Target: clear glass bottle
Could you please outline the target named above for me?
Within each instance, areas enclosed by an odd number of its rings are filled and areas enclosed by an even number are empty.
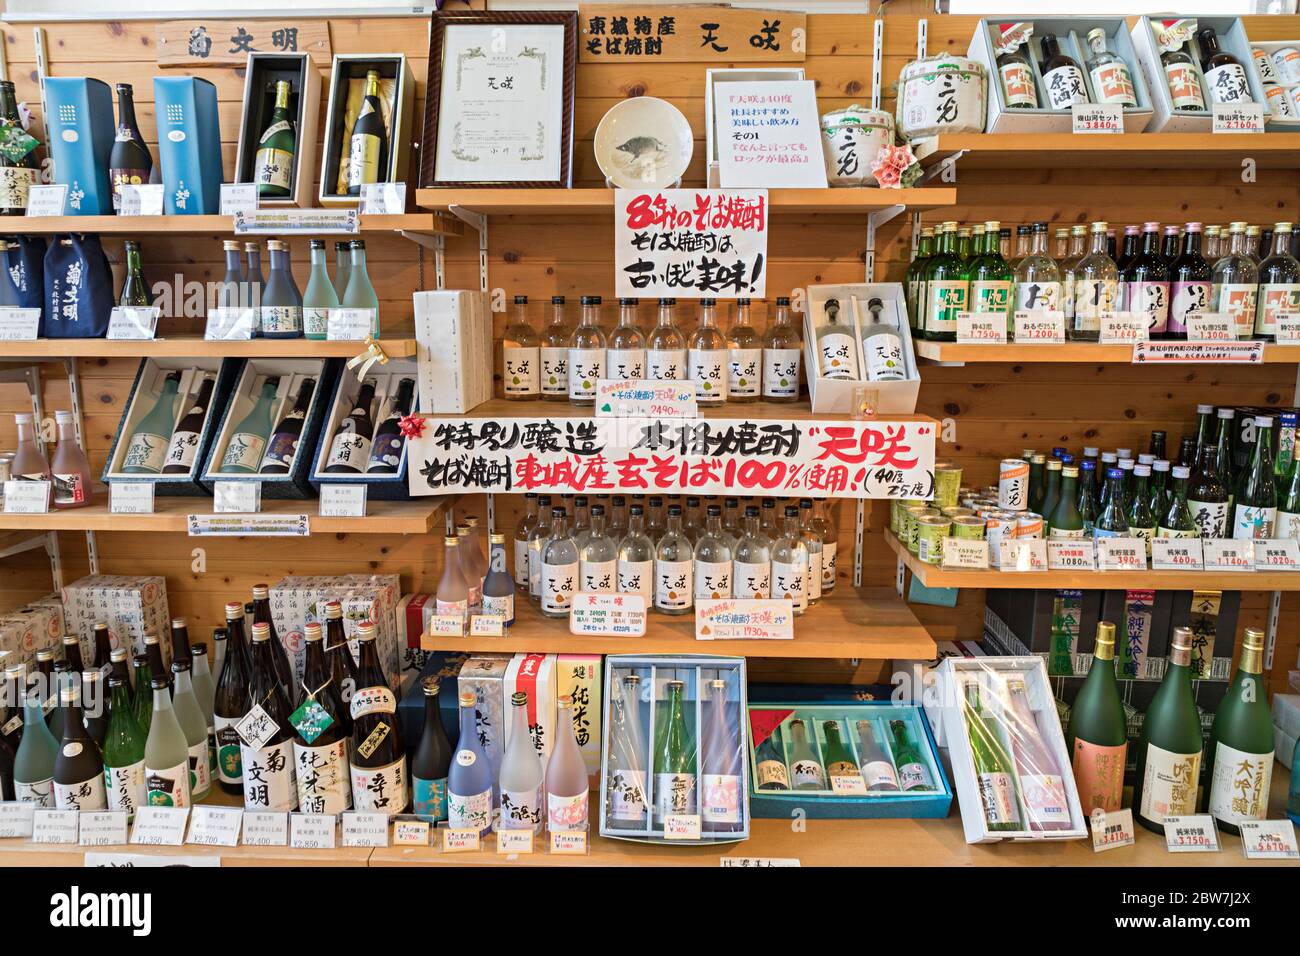
[[[528,319],[528,296],[518,294],[514,299],[514,313],[503,334],[503,392],[506,399],[514,401],[531,401],[540,398],[540,340]]]
[[[537,500],[537,521],[529,531],[527,543],[528,555],[528,593],[532,603],[540,603],[541,595],[542,555],[547,541],[550,535],[551,513],[551,496],[541,494]]]
[[[813,499],[811,510],[804,518],[808,528],[820,538],[822,546],[821,577],[821,590],[823,594],[834,589],[836,585],[838,546],[837,534],[831,521],[826,513],[826,499]]]
[[[1118,269],[1107,252],[1107,223],[1095,221],[1091,227],[1091,251],[1079,261],[1074,278],[1074,310],[1072,319],[1067,322],[1067,337],[1074,340],[1097,341],[1100,334],[1100,319],[1102,312],[1112,312],[1118,299]]]
[[[715,504],[707,505],[704,528],[695,544],[693,557],[694,597],[696,601],[730,598],[732,594],[733,549],[722,527],[721,508]]]
[[[646,534],[656,546],[661,538],[666,527],[666,516],[664,510],[664,497],[656,495],[651,495],[648,500],[648,510],[646,514]]]
[[[587,770],[575,734],[573,696],[565,694],[557,699],[557,731],[554,749],[547,763],[545,774],[545,784],[547,811],[547,828],[552,831],[581,831],[587,829],[589,813],[589,786]]]
[[[809,606],[819,602],[822,595],[823,565],[823,544],[820,532],[812,527],[812,517],[813,501],[807,497],[799,500],[800,522],[800,529],[808,555],[808,575],[805,586]]]
[[[806,721],[796,718],[790,722],[790,762],[789,766],[794,790],[817,791],[826,790],[828,786],[824,769],[809,737]]]
[[[341,302],[350,277],[351,262],[350,241],[335,241],[335,274],[333,282],[337,298]]]
[[[1214,264],[1212,272],[1212,312],[1232,316],[1238,339],[1249,339],[1253,336],[1259,287],[1259,269],[1249,250],[1246,223],[1238,221],[1229,224],[1228,249]]]
[[[468,525],[463,523],[457,525],[456,534],[458,541],[457,553],[460,563],[460,570],[467,589],[468,609],[470,616],[481,612],[483,571],[480,565],[481,554],[477,553],[473,538]]]
[[[612,505],[607,522],[606,531],[610,538],[618,545],[626,534],[628,529],[628,517],[626,496],[615,494],[612,498]],[[610,496],[601,495],[600,499],[606,499]]]
[[[613,379],[638,380],[646,378],[646,353],[645,340],[637,324],[639,298],[623,297],[619,300],[619,322],[610,334],[606,352],[606,376]]]
[[[790,299],[786,297],[777,297],[775,317],[763,339],[762,396],[764,401],[779,403],[790,403],[798,400],[799,392],[800,367],[802,358],[802,342],[799,332],[790,321]]]
[[[616,829],[644,830],[647,812],[647,750],[640,719],[641,677],[629,672],[613,685],[610,728],[606,736],[608,749],[609,789],[606,795],[607,819],[610,827]]]
[[[727,682],[719,677],[708,681],[708,713],[700,760],[702,831],[712,833],[736,832],[742,828],[744,811],[742,756],[742,744],[735,723],[728,716]]]
[[[652,380],[685,380],[687,376],[687,351],[685,338],[674,323],[673,310],[676,303],[676,298],[660,298],[658,302],[657,321],[646,340],[646,378]]]
[[[640,594],[645,600],[648,609],[653,603],[655,546],[645,531],[644,505],[634,502],[629,507],[628,531],[618,544],[617,572],[619,592]]]
[[[742,529],[735,546],[732,575],[734,596],[743,599],[767,599],[771,593],[771,540],[760,530],[759,507],[749,504],[745,509]]]
[[[528,557],[528,542],[529,534],[538,522],[538,495],[534,492],[526,492],[524,496],[525,510],[516,524],[513,539],[513,551],[512,570],[516,587],[527,590],[529,584]]]
[[[329,311],[341,306],[335,287],[329,279],[326,246],[324,240],[312,239],[310,243],[310,274],[302,296],[302,318],[304,337],[310,340],[325,340],[327,335]]]
[[[1029,252],[1016,263],[1014,272],[1015,300],[1012,316],[1015,310],[1036,311],[1048,311],[1062,308],[1061,274],[1056,262],[1048,252],[1048,225],[1041,221],[1033,224]]]
[[[552,311],[550,320],[543,331],[539,348],[541,368],[540,390],[543,400],[561,402],[569,399],[569,366],[568,349],[574,330],[566,318],[566,297],[557,295],[551,298]]]
[[[581,590],[585,592],[615,592],[618,581],[618,567],[619,549],[617,543],[607,534],[605,507],[598,503],[590,507],[590,529],[579,540]]]
[[[1097,102],[1119,104],[1124,107],[1135,107],[1137,103],[1134,86],[1129,70],[1123,59],[1106,49],[1106,35],[1104,29],[1099,27],[1089,30],[1086,37],[1090,53],[1085,60]]]
[[[600,379],[605,377],[606,361],[606,338],[599,326],[601,296],[585,295],[581,297],[581,316],[579,324],[570,340],[568,354],[568,381],[570,402],[577,405],[594,405],[597,385]]]
[[[1187,316],[1207,312],[1212,296],[1212,271],[1202,254],[1202,223],[1192,222],[1185,225],[1181,253],[1170,268],[1171,285],[1169,319],[1167,330],[1169,338],[1187,338]]]
[[[693,548],[683,529],[681,505],[668,505],[666,529],[657,544],[654,567],[655,582],[654,605],[657,610],[669,615],[682,615],[691,613],[693,609]]]
[[[784,521],[778,536],[771,547],[772,563],[772,598],[791,601],[796,616],[803,614],[808,605],[808,590],[809,558],[808,547],[799,525],[799,508],[795,505],[787,505],[784,510]]]
[[[180,660],[173,660],[171,666],[174,684],[172,706],[187,742],[189,758],[189,782],[192,798],[198,800],[206,796],[211,784],[210,767],[209,763],[207,722],[194,691],[191,671],[192,663]]]
[[[1288,222],[1281,222],[1274,225],[1272,251],[1258,266],[1259,289],[1254,333],[1256,337],[1270,339],[1275,337],[1278,314],[1300,312],[1300,262],[1291,254],[1290,247],[1293,225]]]
[[[1063,257],[1058,257],[1062,286],[1062,309],[1068,333],[1075,313],[1075,283],[1078,276],[1079,264],[1087,253],[1088,226],[1082,224],[1076,224],[1070,227],[1068,249]]]
[[[187,739],[173,710],[168,676],[155,674],[143,696],[152,695],[152,711],[145,749],[145,767],[146,801],[150,806],[191,807],[189,752]]]
[[[695,383],[697,405],[708,407],[722,406],[727,400],[727,384],[728,348],[727,339],[717,326],[715,298],[700,299],[700,326],[691,334],[688,344],[688,378]]]
[[[543,818],[543,768],[529,729],[527,693],[517,692],[511,695],[510,722],[505,751],[501,763],[499,782],[500,792],[500,812],[498,828],[502,830],[529,829],[536,833],[541,831]]]
[[[367,271],[365,245],[364,240],[350,240],[350,264],[347,287],[341,301],[342,308],[351,309],[371,309],[371,334],[376,339],[380,339],[380,303]]]
[[[727,394],[730,401],[741,403],[752,403],[758,400],[761,392],[762,342],[750,321],[750,298],[741,298],[736,301],[735,317],[727,334],[728,360]]]
[[[549,535],[542,553],[540,599],[542,613],[549,617],[567,617],[571,607],[573,595],[579,590],[580,561],[577,547],[569,531],[566,509],[562,507],[554,507],[551,512]]]

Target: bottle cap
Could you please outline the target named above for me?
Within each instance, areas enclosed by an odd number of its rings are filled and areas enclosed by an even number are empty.
[[[516,692],[512,694],[511,699],[512,706],[522,707],[527,705],[528,697],[527,693],[523,692]]]
[[[459,706],[463,708],[472,707],[476,706],[476,699],[473,692],[465,691],[461,691],[458,698]]]
[[[317,622],[308,622],[304,628],[304,640],[311,642],[318,641],[322,639],[321,625]]]
[[[528,302],[528,297],[525,295],[516,295],[513,300],[515,305],[526,305]]]
[[[784,509],[784,516],[788,518],[793,517],[798,517],[799,511],[798,506],[794,505],[787,505]]]
[[[440,688],[440,679],[435,675],[431,675],[421,679],[421,686],[424,697],[433,697],[438,695]],[[472,695],[469,695],[472,699]]]
[[[232,600],[225,605],[226,618],[228,621],[233,620],[241,620],[245,613],[243,604]]]
[[[252,641],[257,642],[269,641],[270,629],[268,624],[263,622],[255,623],[252,628]]]
[[[1248,648],[1252,650],[1264,650],[1265,634],[1263,630],[1252,628],[1246,628],[1243,637],[1243,649]]]
[[[1190,651],[1192,644],[1192,632],[1189,628],[1183,627],[1174,627],[1172,637],[1172,647],[1176,650]]]
[[[444,536],[444,545],[447,547],[454,547],[458,545],[458,537],[453,535]]]
[[[372,621],[366,620],[358,623],[356,627],[355,639],[359,641],[370,641],[375,638],[374,625]]]
[[[150,686],[153,690],[164,690],[168,688],[169,684],[167,677],[159,675],[151,677]]]
[[[157,636],[152,634],[147,634],[144,639],[145,646],[151,645],[151,644],[155,645],[159,644],[159,640]]]
[[[128,655],[125,648],[115,648],[110,653],[110,661],[115,663],[126,660]],[[203,646],[201,645],[195,645],[195,648]]]
[[[571,708],[573,704],[573,700],[572,695],[562,695],[557,698],[557,704],[560,709],[566,709]]]
[[[327,620],[332,619],[341,619],[342,615],[341,603],[335,599],[326,603],[325,608],[325,612]]]
[[[1185,479],[1189,477],[1190,473],[1190,468],[1183,466],[1175,466],[1172,470],[1172,476],[1176,479]]]
[[[65,705],[78,703],[79,689],[74,686],[72,687],[65,687],[60,690],[60,702]],[[166,683],[164,680],[164,687]]]

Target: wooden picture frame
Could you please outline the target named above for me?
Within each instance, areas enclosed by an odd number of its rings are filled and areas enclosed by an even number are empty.
[[[573,171],[573,135],[578,16],[576,11],[523,12],[518,10],[432,14],[425,114],[420,163],[420,188],[457,187],[571,188]],[[487,27],[524,34],[531,28],[558,27],[562,29],[561,64],[547,63],[544,50],[540,56],[530,48],[522,56],[537,59],[542,75],[541,87],[547,99],[547,113],[553,116],[558,104],[558,139],[541,118],[537,122],[537,149],[558,151],[558,157],[519,156],[514,163],[517,167],[534,158],[555,176],[512,179],[507,175],[474,177],[463,175],[482,159],[464,151],[464,145],[449,146],[450,138],[442,126],[450,117],[443,109],[443,98],[451,91],[446,82],[444,59],[459,46],[448,37],[458,27]],[[485,57],[481,47],[468,47],[458,69],[463,70],[465,61]],[[455,149],[454,158],[444,157],[444,178],[439,178],[440,147],[444,153]],[[559,79],[546,89],[547,77]],[[551,47],[556,48],[555,40],[547,37]],[[458,72],[457,84],[463,76]],[[457,144],[461,134],[457,128]],[[543,35],[534,28],[534,35]]]

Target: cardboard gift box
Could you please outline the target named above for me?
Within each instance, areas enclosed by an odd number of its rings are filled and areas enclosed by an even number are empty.
[[[423,684],[426,679],[435,679],[439,685],[438,702],[443,728],[454,750],[459,737],[458,690],[458,676],[462,666],[472,656],[467,652],[447,652],[437,651],[428,653],[420,669],[414,673],[410,681],[403,680],[403,687],[398,707],[398,720],[408,755],[413,754],[419,743],[422,734],[425,710]],[[508,660],[510,655],[503,655]]]
[[[423,673],[426,664],[433,653],[421,647],[421,640],[436,609],[435,596],[425,593],[402,595],[396,609],[399,648],[401,652],[401,663],[403,696]]]
[[[418,358],[418,408],[421,412],[444,413],[464,413],[491,399],[493,390],[493,352],[492,317],[486,293],[474,291],[418,291],[413,295]]]
[[[505,737],[509,721],[506,685],[507,673],[514,659],[514,655],[480,654],[470,658],[461,666],[457,679],[457,693],[472,693],[476,701],[476,725],[480,744],[492,768],[492,780],[499,780],[501,763],[505,752]],[[499,788],[494,787],[494,802],[499,806]],[[444,708],[449,704],[445,698],[440,703]],[[452,700],[451,705],[458,708],[458,700]]]
[[[919,392],[920,380],[902,283],[863,283],[808,286],[808,305],[803,320],[804,358],[812,411],[825,414],[851,414],[854,387],[861,385],[880,390],[876,413],[881,414],[910,414],[915,412]],[[817,331],[825,326],[825,303],[832,299],[839,301],[839,324],[844,324],[854,339],[859,376],[855,381],[823,378]],[[867,305],[872,298],[881,300],[880,321],[895,328],[902,352],[892,360],[901,362],[904,378],[892,381],[868,381],[864,357],[873,345],[863,340],[863,329],[872,317]],[[855,296],[858,304],[855,317],[853,302]]]
[[[67,632],[76,635],[82,640],[83,661],[92,650],[91,639],[95,622],[108,624],[112,646],[126,648],[132,655],[145,653],[145,636],[151,634],[158,637],[165,665],[170,665],[170,617],[165,579],[159,576],[90,575],[65,586],[61,591]]]
[[[335,483],[365,485],[369,500],[410,500],[407,482],[408,442],[403,438],[396,472],[389,474],[370,473],[366,470],[376,434],[369,442],[351,432],[340,434],[339,429],[356,406],[363,384],[351,370],[343,369],[336,378],[332,393],[325,405],[309,478],[311,485],[318,490],[324,485]],[[366,380],[375,386],[375,394],[370,406],[371,420],[376,433],[382,422],[392,411],[392,404],[402,380],[409,379],[415,384],[419,373],[417,363],[408,359],[390,359],[387,364],[373,367]],[[359,473],[332,473],[326,470],[333,461],[345,457],[364,470]],[[415,395],[413,391],[410,411],[414,411]]]
[[[359,195],[348,195],[348,171],[351,133],[362,103],[368,70],[377,70],[381,76],[379,96],[384,127],[388,135],[387,160],[380,176],[380,182],[407,182],[412,146],[410,138],[416,93],[411,67],[404,54],[335,54],[331,71],[318,199],[322,206],[342,206],[359,204]]]
[[[1141,72],[1151,97],[1153,115],[1148,130],[1154,132],[1209,132],[1213,124],[1213,100],[1209,91],[1209,84],[1201,68],[1199,45],[1194,35],[1197,29],[1209,27],[1215,30],[1222,50],[1233,55],[1244,69],[1252,101],[1264,105],[1264,119],[1269,119],[1262,83],[1241,18],[1233,16],[1203,16],[1173,19],[1141,16],[1131,29],[1131,36]],[[1161,57],[1160,36],[1172,26],[1179,40],[1184,40],[1192,62],[1191,68],[1200,87],[1205,106],[1203,111],[1175,107]]]
[[[110,156],[116,133],[114,104],[111,88],[100,80],[82,77],[58,77],[46,76],[43,86],[47,142],[54,169],[54,182],[68,186],[64,209],[64,215],[113,215],[114,211],[109,173]]]
[[[61,602],[55,598],[38,601],[0,615],[0,651],[6,652],[5,665],[25,664],[30,672],[34,667],[36,652],[47,649],[56,653],[64,633],[64,623]],[[93,647],[88,633],[82,636],[83,659],[90,660],[84,654]]]
[[[220,187],[223,181],[223,172],[216,86],[208,80],[187,76],[159,76],[154,79],[155,112],[158,128],[158,149],[164,187],[164,208],[167,215],[217,214],[220,210]]]
[[[306,208],[313,205],[312,198],[320,101],[320,75],[309,54],[251,53],[246,63],[242,121],[239,133],[234,182],[243,183],[254,182],[258,146],[274,109],[277,81],[288,80],[291,85],[289,110],[293,117],[295,136],[295,150],[288,197],[258,197],[259,206],[290,205]]]
[[[588,772],[589,782],[594,786],[599,779],[602,732],[600,698],[601,692],[602,656],[587,654],[558,654],[555,665],[555,674],[557,699],[566,696],[572,698],[572,713],[573,731]],[[557,733],[564,733],[563,728],[557,728]]]

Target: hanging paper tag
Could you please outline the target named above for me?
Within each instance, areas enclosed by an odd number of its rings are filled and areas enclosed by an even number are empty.
[[[314,740],[333,724],[334,720],[328,712],[316,699],[307,698],[290,716],[290,722],[309,746]]]
[[[273,718],[264,710],[260,703],[254,703],[249,712],[234,725],[235,729],[250,748],[255,750],[262,749],[280,728]]]

